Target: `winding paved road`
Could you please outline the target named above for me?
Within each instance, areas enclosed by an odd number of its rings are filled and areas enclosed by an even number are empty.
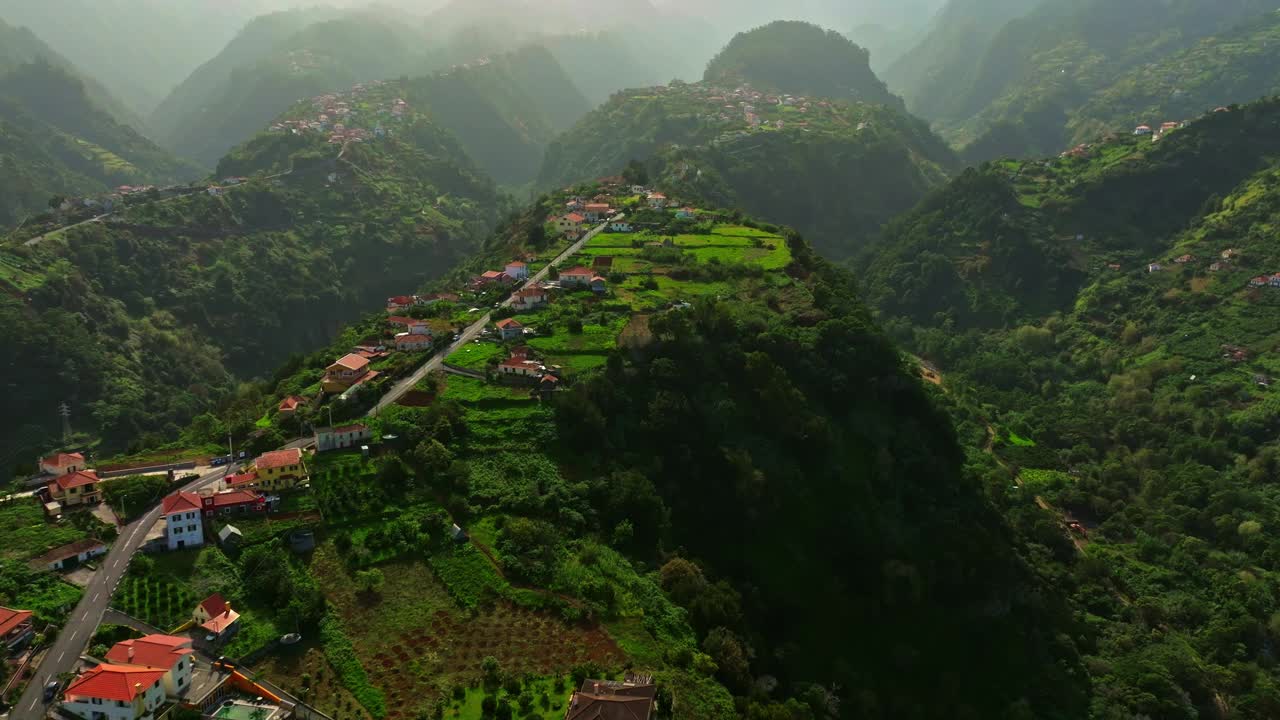
[[[120,533],[107,554],[99,560],[99,568],[90,581],[80,602],[71,613],[64,627],[47,652],[22,695],[11,711],[10,716],[13,720],[34,720],[47,714],[42,695],[45,684],[63,673],[71,672],[100,622],[116,587],[126,571],[132,557],[141,547],[149,530],[160,517],[161,508],[158,504],[144,515],[120,529]],[[227,466],[207,471],[181,488],[186,491],[195,491],[221,479],[228,470]]]

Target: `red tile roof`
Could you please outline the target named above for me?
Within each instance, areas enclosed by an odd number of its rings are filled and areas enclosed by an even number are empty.
[[[239,474],[230,475],[225,478],[225,483],[229,486],[235,487],[233,486],[241,485],[253,482],[257,480],[257,474],[254,472],[247,472]]]
[[[501,329],[516,328],[521,328],[524,326],[512,318],[507,318],[497,322],[496,326]]]
[[[367,359],[355,354],[348,354],[337,361],[330,367],[337,366],[353,371],[359,371],[367,368],[370,362]]]
[[[580,690],[574,693],[564,720],[649,720],[656,696],[656,687],[651,684],[634,686],[590,680],[586,680]]]
[[[65,692],[66,696],[81,696],[130,702],[163,677],[166,671],[146,667],[130,665],[113,665],[103,664],[88,670],[69,686]]]
[[[100,481],[95,471],[78,471],[77,472],[65,474],[56,478],[53,482],[57,484],[62,490],[67,490],[73,487],[78,487],[90,485]]]
[[[566,214],[565,219],[575,223],[583,223],[586,219],[583,215],[576,213],[571,213],[567,215]]]
[[[83,465],[85,461],[84,455],[78,453],[58,453],[42,459],[41,462],[45,464],[53,465],[57,467],[64,467],[68,465],[75,464]]]
[[[32,611],[16,610],[0,606],[0,638],[2,638],[32,617]]]
[[[413,304],[414,300],[413,296],[395,296],[387,299],[388,305],[400,305],[404,306]]]
[[[420,320],[408,317],[398,316],[391,316],[387,318],[389,323],[395,325],[410,326],[416,324],[426,324],[425,320]]]
[[[506,274],[501,271],[485,271],[481,276],[482,278],[490,280],[495,280],[500,278]]]
[[[201,602],[198,606],[211,616],[223,613],[230,608],[223,597],[220,593],[213,593]]]
[[[260,501],[260,497],[257,493],[246,490],[233,490],[216,493],[207,498],[211,500],[211,506],[215,508],[228,507],[247,504],[255,504]],[[255,478],[257,474],[248,474]]]
[[[583,267],[579,266],[560,272],[560,276],[590,276],[594,275],[594,270]]]
[[[114,645],[105,656],[106,661],[118,664],[128,664],[170,670],[185,656],[194,654],[191,638],[152,634],[138,639],[125,640]]]
[[[304,398],[296,395],[291,395],[282,400],[278,407],[278,411],[294,411],[306,402]]]
[[[255,467],[260,470],[265,469],[270,469],[300,464],[302,459],[301,449],[295,448],[290,449],[267,452],[255,459]]]
[[[177,513],[189,511],[199,511],[202,506],[201,498],[195,492],[184,492],[180,491],[165,497],[162,502],[162,514],[166,516]]]
[[[527,263],[520,261],[513,261],[509,263],[505,266],[509,268],[512,267],[527,267]]]

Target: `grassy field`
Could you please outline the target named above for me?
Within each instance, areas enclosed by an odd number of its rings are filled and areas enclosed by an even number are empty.
[[[506,350],[501,344],[488,342],[472,342],[448,356],[445,360],[448,364],[467,369],[483,370],[488,364],[490,360],[500,360],[506,358]]]
[[[34,498],[20,498],[0,505],[0,559],[24,561],[39,556],[51,549],[86,537],[86,533],[64,520],[57,523],[47,522],[42,508]]]

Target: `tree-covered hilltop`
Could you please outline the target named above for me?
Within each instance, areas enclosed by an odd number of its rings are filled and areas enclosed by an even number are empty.
[[[76,413],[76,429],[102,439],[108,451],[166,437],[234,391],[234,380],[267,372],[291,354],[324,343],[341,324],[381,305],[388,295],[409,291],[448,269],[486,235],[502,211],[494,184],[467,158],[454,138],[423,116],[408,111],[398,118],[386,115],[381,136],[365,128],[367,142],[329,143],[329,133],[277,131],[264,134],[234,151],[219,164],[219,176],[250,176],[244,181],[184,192],[154,191],[124,196],[107,219],[26,240],[55,222],[30,223],[0,251],[0,284],[7,322],[0,323],[0,352],[11,373],[0,456],[6,464],[43,449],[57,427],[56,404],[65,399]],[[43,349],[33,355],[28,345],[39,342]]]
[[[0,173],[0,227],[9,227],[48,208],[51,198],[60,195],[81,195],[102,192],[120,185],[185,182],[201,175],[200,168],[176,158],[113,117],[91,100],[79,78],[39,57],[34,62],[0,69]]]
[[[986,46],[976,70],[969,78],[957,78],[943,97],[948,101],[927,112],[915,107],[957,145],[968,146],[964,155],[974,162],[1000,157],[1055,153],[1070,145],[1068,127],[1075,111],[1136,68],[1146,68],[1187,50],[1206,37],[1229,31],[1243,23],[1261,23],[1265,14],[1277,9],[1270,0],[1139,0],[1119,4],[1102,0],[1073,0],[1066,2],[1039,4],[1031,14],[1008,21]]]
[[[770,92],[823,97],[888,105],[900,109],[906,109],[901,99],[893,95],[871,69],[868,52],[837,32],[825,30],[808,22],[779,21],[737,35],[708,65],[702,80],[723,86],[745,84]]]
[[[1280,289],[1271,286],[1280,261],[1273,236],[1280,205],[1280,101],[1271,100],[1212,114],[1153,143],[1148,139],[1109,142],[1048,163],[1004,163],[969,172],[890,229],[864,283],[889,334],[935,365],[974,462],[988,465],[988,492],[1032,546],[1043,573],[1053,575],[1088,629],[1078,637],[1094,689],[1090,717],[1233,717],[1262,720],[1280,713],[1280,677],[1269,650],[1280,637],[1280,577],[1273,571],[1280,503],[1275,490],[1280,422],[1274,350],[1280,346]],[[1003,465],[993,465],[980,450],[990,448]]]
[[[587,102],[549,51],[542,47],[530,46],[512,53],[495,56],[484,61],[414,79],[405,86],[405,96],[408,101],[427,110],[435,121],[451,130],[471,157],[501,185],[523,185],[535,178],[541,166],[546,147],[558,133],[566,130],[590,110]]]
[[[431,404],[404,400],[360,421],[396,438],[400,451],[384,446],[385,465],[409,464],[411,479],[386,478],[367,490],[322,491],[332,477],[312,481],[327,520],[353,507],[387,527],[421,513],[415,502],[443,508],[480,550],[464,579],[456,569],[465,559],[430,547],[407,547],[409,563],[427,562],[442,583],[485,608],[535,601],[605,630],[622,654],[603,670],[651,672],[676,709],[668,717],[726,720],[735,717],[822,720],[865,718],[1003,717],[1078,718],[1085,713],[1088,686],[1073,640],[1081,632],[1043,576],[1036,575],[969,471],[948,420],[858,299],[853,275],[820,258],[796,232],[699,204],[692,220],[673,209],[655,210],[627,184],[588,183],[544,197],[495,234],[482,253],[437,287],[454,293],[481,268],[503,267],[514,256],[546,261],[570,244],[549,222],[572,196],[601,197],[626,210],[633,232],[600,232],[559,266],[610,264],[605,293],[553,289],[550,304],[513,316],[534,333],[503,343],[489,336],[450,350],[447,373],[430,374],[416,388]],[[290,364],[255,402],[244,394],[227,410],[244,418],[266,413],[282,439],[301,420],[352,416],[369,405],[315,405],[286,418],[273,412],[280,398],[312,388],[332,356],[386,325],[378,318],[349,329],[327,352]],[[561,389],[538,393],[499,374],[498,364],[519,346],[554,375]],[[412,310],[434,321],[471,322],[467,299]],[[420,596],[387,594],[376,611],[390,615]],[[327,596],[340,591],[342,579],[331,574],[320,582]],[[517,650],[503,666],[527,664],[528,654]],[[423,682],[451,683],[452,676],[431,674]],[[396,679],[373,682],[390,693]],[[501,576],[487,582],[490,562]]]
[[[787,98],[745,88],[731,89],[704,82],[656,87],[619,93],[550,145],[539,181],[541,187],[563,187],[579,180],[616,174],[638,160],[653,180],[683,195],[776,218],[803,230],[828,257],[843,258],[852,255],[894,215],[910,209],[925,193],[941,184],[960,166],[953,152],[920,121],[882,105],[863,103],[848,104],[811,97]]]

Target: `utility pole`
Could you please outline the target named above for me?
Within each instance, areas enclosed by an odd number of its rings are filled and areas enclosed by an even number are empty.
[[[63,421],[63,444],[70,443],[71,433],[70,419],[71,411],[69,404],[65,401],[59,404],[59,413],[62,417]]]

